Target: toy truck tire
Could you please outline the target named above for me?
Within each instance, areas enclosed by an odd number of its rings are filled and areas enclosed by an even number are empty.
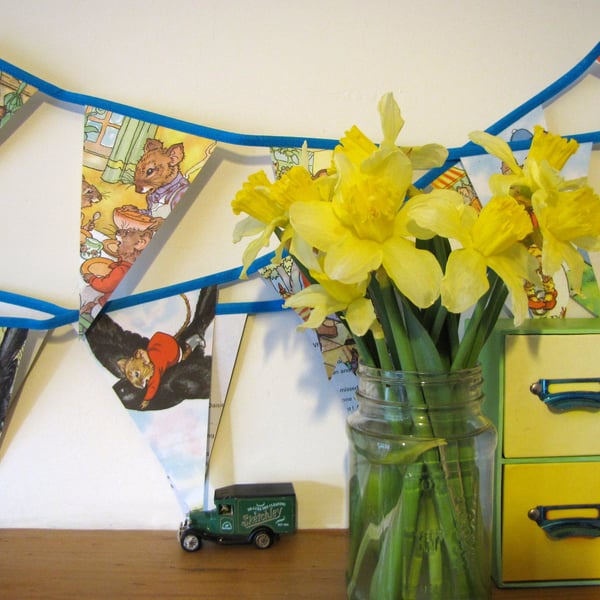
[[[252,542],[256,548],[261,549],[266,549],[270,547],[273,543],[274,539],[274,534],[270,530],[266,529],[259,529],[252,534]]]
[[[185,551],[190,552],[196,552],[201,548],[202,544],[201,537],[196,531],[192,529],[188,529],[181,534],[180,541],[181,546]]]

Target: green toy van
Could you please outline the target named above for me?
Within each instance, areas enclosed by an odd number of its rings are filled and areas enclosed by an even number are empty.
[[[214,495],[215,508],[211,510],[193,510],[188,513],[186,519],[181,523],[178,537],[184,551],[192,552],[200,550],[203,539],[225,544],[253,544],[260,549],[269,548],[280,535],[296,532],[297,525],[296,494],[292,483],[261,483],[259,484],[236,484],[216,489]]]

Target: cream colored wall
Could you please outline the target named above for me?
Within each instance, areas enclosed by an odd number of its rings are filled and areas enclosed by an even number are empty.
[[[597,44],[600,6],[596,0],[425,1],[309,0],[299,3],[264,0],[249,2],[181,0],[173,2],[107,0],[95,3],[60,0],[21,1],[0,7],[0,57],[61,87],[229,131],[337,138],[354,122],[376,139],[380,138],[376,101],[385,92],[393,90],[407,122],[400,139],[405,145],[435,141],[452,146],[462,146],[470,130],[485,128],[565,73]],[[53,332],[26,383],[0,455],[0,527],[177,528],[181,515],[165,477],[111,390],[112,380],[68,326]],[[212,485],[241,481],[292,479],[300,492],[300,527],[340,527],[345,525],[346,444],[343,409],[335,400],[306,337],[295,332],[296,320],[292,313],[250,317],[216,446],[211,474]],[[0,146],[0,248],[2,252],[0,287],[75,308],[77,301],[81,114],[72,107],[43,105]],[[137,285],[139,291],[176,283],[240,264],[241,249],[229,242],[235,220],[228,203],[248,174],[269,163],[267,150],[221,145],[214,155],[199,195]],[[265,289],[250,284],[225,290],[229,299],[249,299],[263,295]],[[582,126],[600,130],[598,111]]]

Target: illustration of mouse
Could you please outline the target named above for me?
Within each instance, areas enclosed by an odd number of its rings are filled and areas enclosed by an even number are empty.
[[[105,274],[101,275],[90,272],[82,275],[85,282],[89,285],[91,289],[101,293],[92,299],[83,300],[80,313],[93,315],[94,311],[104,306],[123,279],[133,264],[151,240],[155,232],[163,220],[144,216],[144,220],[139,220],[139,215],[136,208],[133,212],[121,208],[113,210],[113,219],[116,229],[115,235],[117,260],[110,263]]]
[[[204,343],[199,334],[195,334],[181,343],[179,339],[182,333],[190,323],[191,317],[191,309],[189,301],[185,294],[181,294],[186,306],[186,314],[185,321],[176,334],[172,335],[164,332],[156,332],[150,339],[146,348],[137,348],[132,356],[118,360],[117,364],[122,373],[134,387],[147,390],[139,409],[145,409],[154,397],[159,387],[162,377],[166,370],[188,358],[195,348]]]
[[[81,200],[81,208],[86,208],[97,202],[101,201],[103,197],[97,187],[90,183],[86,180],[84,175],[82,175]]]
[[[185,157],[183,143],[176,143],[166,149],[160,140],[150,138],[146,140],[143,154],[136,165],[134,177],[135,192],[146,195],[148,209],[141,212],[156,217],[166,218],[175,207],[189,187],[189,182],[180,171],[180,164]]]

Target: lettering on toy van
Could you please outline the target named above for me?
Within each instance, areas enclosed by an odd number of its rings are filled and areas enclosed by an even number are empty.
[[[241,527],[248,528],[261,524],[273,521],[275,521],[281,517],[284,509],[284,503],[280,502],[275,503],[264,504],[248,507],[248,513],[254,513],[252,514],[243,514],[241,521]]]

